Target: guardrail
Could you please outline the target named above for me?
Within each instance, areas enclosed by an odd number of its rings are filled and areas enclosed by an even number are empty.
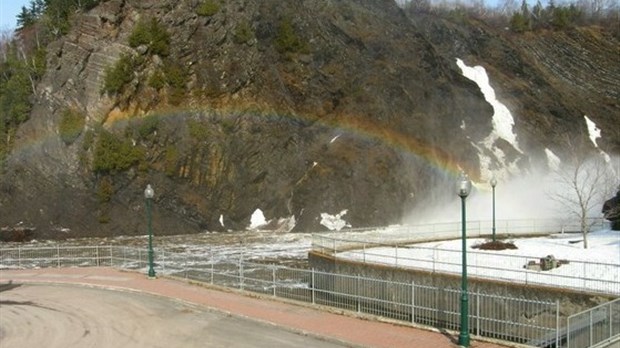
[[[367,243],[377,243],[394,245],[461,238],[461,222],[440,223],[413,225],[403,225],[384,227],[349,230],[344,230],[339,233],[321,234],[313,234],[312,245],[312,250],[333,255],[341,251],[360,248]],[[579,222],[570,222],[554,219],[525,219],[523,220],[496,220],[496,234],[504,236],[522,236],[545,235],[556,233],[581,231]],[[494,222],[486,221],[466,221],[467,238],[480,238],[490,236]],[[609,222],[601,218],[588,219],[588,227],[601,229],[609,226]]]
[[[426,225],[361,233],[354,233],[350,238],[348,234],[313,234],[312,239],[312,249],[316,252],[362,263],[388,265],[394,267],[420,269],[434,273],[461,274],[461,250],[416,246],[415,243],[426,241],[460,238],[460,224],[448,224]],[[467,251],[469,276],[485,279],[501,280],[526,284],[535,284],[558,287],[616,296],[620,294],[620,264],[571,260],[563,260],[563,265],[550,271],[531,270],[526,267],[530,261],[539,261],[542,255],[510,255],[485,252]],[[560,231],[568,225],[555,225],[552,220],[512,220],[502,222],[511,235],[519,235],[546,234]],[[473,238],[488,236],[487,222],[473,221],[468,226],[468,237]],[[420,232],[432,228],[433,232]]]
[[[156,249],[156,273],[160,274],[254,292],[282,298],[339,308],[414,323],[455,330],[460,327],[460,290],[421,285],[413,283],[402,283],[358,276],[343,275],[246,261],[241,257],[237,259],[218,259],[215,254],[199,256]],[[495,338],[516,342],[529,342],[556,335],[560,331],[559,302],[539,301],[501,296],[477,292],[470,292],[469,325],[470,332],[475,335]],[[147,249],[117,246],[69,247],[56,246],[35,248],[12,248],[0,249],[0,269],[50,267],[108,266],[147,271]]]
[[[620,298],[615,300],[592,308],[577,314],[572,315],[568,317],[566,330],[561,333],[566,337],[566,347],[571,348],[594,347],[611,347],[613,343],[620,343]]]

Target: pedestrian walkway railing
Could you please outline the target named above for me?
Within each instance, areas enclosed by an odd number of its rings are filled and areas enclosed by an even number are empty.
[[[240,256],[236,258],[221,258],[213,253],[197,255],[155,249],[155,269],[158,274],[253,292],[280,298],[339,308],[401,321],[458,331],[460,327],[460,290],[411,283],[390,281],[365,277],[322,272],[311,269],[295,268],[247,260]],[[541,347],[571,348],[604,347],[620,340],[620,299],[593,308],[581,313],[565,316],[571,308],[561,308],[559,301],[541,301],[523,298],[515,298],[480,292],[469,292],[469,329],[471,334]],[[120,246],[73,246],[67,247],[58,245],[51,247],[32,247],[0,248],[0,270],[54,267],[85,267],[104,266],[145,271],[148,267],[148,254],[146,249]]]
[[[460,224],[438,224],[436,225],[414,226],[408,229],[402,229],[353,233],[354,234],[313,234],[312,239],[312,250],[322,254],[368,264],[377,264],[400,268],[420,269],[434,273],[458,274],[462,272],[462,251],[437,247],[423,247],[415,244],[425,241],[442,240],[460,237]],[[508,281],[512,283],[533,284],[615,296],[620,295],[620,263],[609,263],[564,259],[555,261],[561,266],[544,272],[538,267],[529,267],[532,263],[537,264],[547,255],[511,255],[494,252],[476,251],[467,251],[468,274],[476,278]],[[559,225],[552,220],[511,220],[502,222],[508,235],[545,234],[562,231],[567,225]],[[467,228],[468,238],[479,238],[489,234],[485,222],[475,221]],[[421,232],[430,228],[433,232]]]
[[[560,334],[566,337],[566,348],[595,347],[610,347],[614,344],[620,347],[620,298],[615,300],[592,308],[568,317],[566,330]]]
[[[293,268],[258,262],[251,262],[240,257],[236,259],[221,259],[214,255],[195,255],[156,249],[155,269],[157,274],[197,281],[286,299],[339,308],[401,321],[454,330],[458,330],[460,326],[460,290],[356,276],[328,273],[309,269]],[[514,298],[479,292],[469,292],[469,327],[471,334],[522,343],[535,341],[547,337],[556,337],[561,330],[560,307],[559,302],[540,301],[521,298]],[[148,259],[146,249],[117,246],[68,247],[56,246],[54,247],[14,248],[0,249],[0,269],[52,267],[109,266],[124,269],[142,270],[146,274]]]

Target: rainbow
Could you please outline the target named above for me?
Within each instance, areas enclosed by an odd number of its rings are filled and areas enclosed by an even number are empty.
[[[431,145],[395,129],[383,127],[364,117],[356,117],[356,115],[342,115],[338,119],[338,123],[318,119],[314,116],[305,115],[297,113],[283,113],[274,111],[273,108],[268,108],[269,112],[253,103],[246,107],[240,107],[238,103],[233,107],[222,105],[216,106],[210,110],[220,115],[233,114],[241,114],[278,119],[289,119],[304,122],[316,122],[320,125],[337,131],[342,134],[351,134],[361,138],[380,143],[399,151],[412,155],[447,176],[456,177],[464,170],[475,175],[469,175],[475,178],[478,169],[467,167],[467,164],[460,163],[451,155],[440,148]],[[13,155],[27,154],[28,150],[42,145],[58,135],[55,132],[44,136],[40,134],[21,139],[13,151]],[[104,127],[108,128],[117,123],[136,117],[137,112],[115,110],[112,117],[108,117],[104,123]],[[148,114],[156,114],[165,117],[177,115],[184,112],[198,112],[206,110],[198,108],[191,109],[185,108],[166,108],[152,111]]]

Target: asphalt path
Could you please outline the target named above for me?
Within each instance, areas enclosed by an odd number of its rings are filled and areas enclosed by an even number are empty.
[[[267,323],[231,315],[204,307],[164,297],[142,293],[112,290],[77,285],[17,284],[4,284],[0,290],[0,348],[55,347],[160,347],[164,348],[177,347],[314,347],[321,348],[342,347],[346,345],[295,332]]]

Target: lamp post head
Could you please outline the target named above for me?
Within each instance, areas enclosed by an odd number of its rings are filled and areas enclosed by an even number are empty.
[[[493,188],[497,185],[497,181],[495,177],[494,177],[490,180],[490,184]]]
[[[148,199],[152,199],[154,196],[154,191],[150,184],[148,184],[144,192],[145,198]]]
[[[461,174],[457,182],[457,195],[461,197],[462,198],[466,198],[469,194],[471,190],[472,184],[467,175],[463,172],[461,172]]]

